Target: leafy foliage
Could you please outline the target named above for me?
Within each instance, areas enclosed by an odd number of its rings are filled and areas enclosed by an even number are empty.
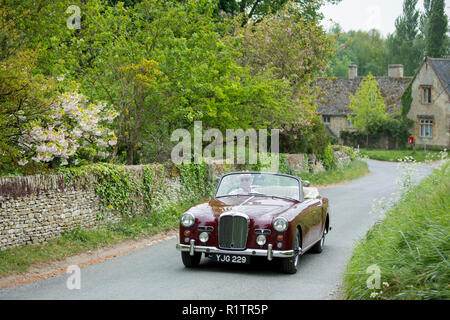
[[[418,0],[403,0],[403,13],[395,21],[396,30],[384,38],[378,30],[362,31],[352,31],[344,32],[338,24],[329,29],[329,34],[334,37],[336,52],[332,59],[332,76],[346,77],[349,64],[357,64],[359,74],[366,77],[370,72],[378,76],[387,76],[387,64],[403,64],[405,76],[414,76],[425,56],[436,57],[445,57],[449,55],[450,41],[448,34],[448,18],[445,13],[443,0],[424,0],[422,13],[417,6]]]
[[[378,82],[370,73],[369,76],[363,79],[358,90],[355,94],[350,96],[350,103],[349,108],[352,112],[349,117],[349,118],[353,125],[361,131],[361,133],[366,134],[368,140],[369,131],[381,126],[382,122],[386,117],[386,108],[384,100],[378,87]]]
[[[430,6],[429,12],[428,23],[426,30],[426,55],[430,57],[441,58],[445,56],[450,53],[448,45],[449,44],[448,27],[448,17],[445,12],[445,0],[432,0]]]
[[[320,157],[323,162],[324,165],[327,170],[331,170],[335,168],[336,166],[336,160],[334,156],[334,151],[331,144],[329,144],[325,149],[324,154]]]
[[[412,96],[412,83],[413,83],[415,78],[414,78],[403,94],[401,98],[402,104],[401,113],[402,117],[406,118],[410,110],[413,99]]]
[[[134,171],[127,170],[124,166],[104,163],[98,163],[76,168],[59,168],[56,173],[64,175],[66,185],[72,185],[88,187],[94,184],[96,193],[102,201],[104,211],[113,211],[125,218],[132,218],[138,216],[152,216],[155,211],[169,208],[173,205],[176,206],[180,201],[203,200],[211,195],[212,186],[207,173],[206,164],[196,164],[184,165],[174,168],[170,165],[157,165],[140,167],[141,175]],[[176,190],[177,194],[168,194]]]
[[[302,15],[303,10],[298,11],[294,3],[289,3],[276,13],[267,15],[264,20],[257,23],[251,22],[242,28],[237,27],[235,32],[243,37],[238,60],[241,65],[250,69],[253,74],[269,74],[278,79],[288,81],[292,95],[292,99],[288,114],[288,119],[278,116],[283,129],[282,136],[282,151],[287,152],[305,152],[321,154],[329,141],[325,129],[316,112],[316,98],[318,93],[313,84],[319,78],[325,75],[329,61],[328,57],[332,55],[333,51],[330,39],[316,21],[307,18]]]
[[[102,160],[131,164],[167,161],[171,149],[170,134],[177,128],[192,129],[194,121],[201,120],[204,128],[232,129],[243,128],[268,129],[284,127],[294,128],[304,141],[323,140],[315,112],[313,80],[324,74],[332,50],[328,37],[319,25],[320,14],[318,10],[324,1],[301,0],[292,4],[285,1],[246,1],[238,3],[211,0],[183,1],[145,0],[120,2],[95,0],[70,2],[65,0],[56,3],[46,0],[40,1],[38,7],[29,1],[1,0],[0,23],[0,80],[0,159],[4,172],[31,172],[66,163],[67,159],[37,152],[37,143],[23,153],[23,147],[17,147],[34,124],[44,129],[61,127],[56,106],[61,94],[76,92],[86,98],[80,105],[80,114],[88,112],[91,105],[107,105],[113,107],[118,116],[104,127],[112,134],[107,142],[112,147],[111,158],[104,158],[106,151],[94,142],[85,148],[69,149],[74,161],[68,161],[72,165]],[[80,6],[81,29],[70,29],[65,26],[73,17],[67,10],[70,4]],[[218,6],[226,11],[233,10],[248,13],[248,22],[243,25],[227,16],[218,16]],[[63,114],[65,132],[70,136],[76,129],[73,119]],[[274,59],[271,49],[276,45],[283,49],[283,56],[292,58],[280,60]],[[302,142],[305,150],[316,148],[311,142]],[[268,31],[272,31],[266,43],[259,43]],[[39,165],[30,161],[33,157],[40,160]],[[19,163],[29,162],[25,168],[19,168]],[[69,145],[85,145],[83,140]],[[243,56],[248,54],[250,61],[244,61]],[[314,139],[308,140],[310,135],[315,135]],[[263,59],[258,62],[258,53]]]
[[[367,31],[352,31],[344,32],[339,25],[335,25],[330,31],[330,34],[334,39],[336,53],[333,57],[331,66],[332,70],[330,76],[348,77],[348,69],[349,65],[354,64],[358,65],[358,74],[362,76],[366,76],[370,73],[379,76],[387,75],[387,66],[389,62],[389,57],[386,40],[382,36],[380,32],[376,30]]]
[[[387,117],[369,129],[369,135],[359,131],[344,131],[341,133],[341,137],[346,144],[354,146],[367,144],[367,139],[368,137],[370,146],[376,145],[383,136],[393,141],[394,145],[391,147],[403,147],[408,143],[408,139],[410,135],[409,129],[413,124],[414,122],[408,118],[397,115],[393,116]]]
[[[400,63],[404,65],[406,75],[414,75],[423,58],[423,45],[419,36],[419,23],[420,13],[416,8],[418,0],[405,0],[403,6],[403,15],[397,18],[395,23],[396,27],[395,33],[389,36],[387,40],[391,63]]]
[[[266,16],[277,12],[283,9],[286,4],[290,2],[290,0],[246,0],[242,1],[232,0],[218,0],[218,9],[230,14],[235,15],[241,14],[242,25],[244,25],[250,21],[259,22],[263,20]],[[308,19],[315,20],[321,19],[323,17],[319,10],[322,5],[327,2],[336,4],[342,0],[295,0],[291,3],[303,9],[300,12],[302,16]]]
[[[37,62],[38,50],[34,49],[22,48],[19,43],[22,36],[14,20],[17,13],[0,8],[0,168],[7,171],[12,170],[20,159],[24,150],[18,147],[18,142],[24,131],[32,122],[48,114],[47,108],[52,101],[51,96],[54,90],[55,84],[53,80],[41,75],[33,73]]]

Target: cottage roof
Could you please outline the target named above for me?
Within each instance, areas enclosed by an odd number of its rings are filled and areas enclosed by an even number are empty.
[[[450,59],[449,59],[428,58],[430,61],[432,66],[445,89],[448,95],[450,96]]]
[[[357,77],[353,79],[343,78],[323,78],[318,81],[316,85],[320,88],[322,92],[317,102],[318,104],[317,110],[320,115],[344,116],[348,115],[350,111],[348,107],[350,103],[350,94],[355,94],[359,87],[363,77]],[[391,113],[401,108],[401,97],[413,78],[407,77],[398,78],[390,77],[376,77],[380,90],[385,102],[388,112]]]

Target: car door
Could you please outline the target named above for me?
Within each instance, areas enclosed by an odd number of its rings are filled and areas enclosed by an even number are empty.
[[[302,245],[303,248],[306,248],[312,245],[319,240],[321,236],[322,224],[322,207],[323,205],[321,199],[311,199],[303,201],[306,208],[301,215],[301,220],[304,227],[304,237]]]

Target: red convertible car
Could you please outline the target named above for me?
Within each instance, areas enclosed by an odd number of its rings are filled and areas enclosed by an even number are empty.
[[[248,264],[252,257],[263,256],[269,260],[280,259],[283,272],[293,274],[297,272],[300,256],[309,251],[317,253],[322,252],[326,235],[330,229],[330,223],[328,199],[321,197],[316,188],[307,188],[309,183],[293,176],[278,174],[255,172],[239,172],[225,175],[221,178],[214,198],[195,205],[181,215],[180,224],[180,242],[176,248],[181,251],[182,261],[187,268],[198,266],[203,255],[217,262]]]

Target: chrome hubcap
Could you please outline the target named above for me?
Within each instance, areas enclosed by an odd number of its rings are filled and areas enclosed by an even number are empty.
[[[297,233],[295,241],[295,246],[294,250],[299,250],[299,236]],[[297,267],[300,253],[299,251],[298,253],[295,257],[294,263],[295,267]]]

